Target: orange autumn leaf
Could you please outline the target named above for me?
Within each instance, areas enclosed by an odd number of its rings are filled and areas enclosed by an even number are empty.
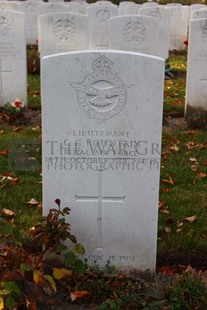
[[[203,178],[207,176],[207,174],[203,172],[198,172],[196,175],[196,177],[201,178]]]
[[[75,292],[71,292],[70,295],[71,300],[74,301],[78,299],[82,298],[90,294],[89,293],[88,291],[73,291]]]
[[[14,178],[10,181],[9,185],[12,186],[18,184],[20,184],[20,180],[18,178]]]
[[[174,185],[175,182],[173,180],[171,176],[168,176],[168,179],[163,179],[163,183],[169,184],[170,185]]]
[[[9,152],[8,149],[4,149],[0,151],[0,155],[8,156]]]
[[[167,188],[162,188],[161,191],[165,193],[165,192],[169,192],[169,189]]]
[[[36,285],[44,286],[46,282],[46,281],[42,272],[38,271],[35,270],[33,274],[33,280]]]

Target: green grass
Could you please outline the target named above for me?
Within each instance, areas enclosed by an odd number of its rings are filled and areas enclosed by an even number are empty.
[[[28,77],[28,108],[39,109],[41,109],[41,105],[40,90],[40,76],[37,74],[33,75],[29,74]]]
[[[26,127],[20,128],[20,131],[14,131],[16,126],[0,126],[0,152],[4,154],[0,154],[0,190],[1,200],[0,207],[10,209],[17,213],[16,221],[25,232],[38,221],[39,211],[37,207],[26,204],[31,198],[35,198],[36,200],[41,202],[42,198],[41,174],[41,160],[40,155],[41,137],[39,128]],[[9,155],[4,155],[5,151],[8,151]],[[16,182],[12,182],[12,180],[17,180]],[[12,178],[11,181],[8,177]]]
[[[206,226],[207,208],[207,199],[206,195],[207,191],[207,137],[206,132],[198,131],[189,131],[185,132],[163,133],[162,164],[160,186],[160,200],[165,203],[164,213],[160,212],[159,216],[158,237],[158,257],[167,262],[175,262],[197,264],[201,265],[206,263],[207,251],[207,230]],[[192,223],[184,219],[195,215],[198,217]],[[168,227],[171,230],[168,232]]]

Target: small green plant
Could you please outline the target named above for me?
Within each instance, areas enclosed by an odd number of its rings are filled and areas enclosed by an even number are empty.
[[[58,209],[52,208],[49,212],[47,216],[41,218],[41,223],[30,229],[31,235],[30,240],[26,242],[21,236],[21,231],[16,228],[15,221],[15,215],[11,210],[3,209],[0,214],[1,235],[0,260],[1,272],[0,285],[0,309],[4,309],[1,305],[2,303],[8,309],[12,309],[20,304],[32,303],[35,295],[39,302],[51,303],[50,296],[56,296],[57,292],[57,287],[64,289],[68,287],[68,282],[75,281],[76,277],[82,274],[86,271],[87,267],[76,255],[85,253],[82,245],[77,243],[76,237],[70,233],[70,224],[66,223],[65,216],[69,214],[70,209],[66,208],[60,209],[61,199],[55,199]],[[59,261],[59,265],[52,268],[48,262],[46,253],[52,254],[64,256],[64,262]],[[67,239],[76,245],[72,249],[68,249],[64,243]],[[39,251],[33,252],[34,245]],[[32,247],[28,248],[28,242]]]
[[[6,103],[3,108],[2,119],[6,121],[10,124],[12,124],[14,123],[19,119],[23,118],[23,112],[25,109],[24,103],[18,98],[16,98],[14,102],[10,103]]]

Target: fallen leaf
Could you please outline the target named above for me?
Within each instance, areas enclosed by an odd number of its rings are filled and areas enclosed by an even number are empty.
[[[196,270],[189,265],[188,266],[184,271],[184,273],[186,273],[195,274],[196,272]]]
[[[169,147],[169,150],[172,152],[177,153],[179,151],[179,147],[175,144],[175,145]]]
[[[172,177],[168,175],[168,179],[163,179],[163,183],[166,183],[170,185],[174,185],[175,182],[173,181]]]
[[[59,280],[65,277],[70,278],[73,276],[73,272],[72,271],[65,268],[53,268],[53,275],[55,279]]]
[[[42,272],[35,270],[33,273],[33,280],[36,285],[41,285],[42,287],[46,284],[46,280]]]
[[[74,301],[78,299],[82,298],[90,294],[89,293],[88,291],[73,291],[75,292],[71,292],[70,295],[71,300]]]
[[[201,178],[203,178],[207,176],[207,174],[203,172],[198,172],[196,175],[196,177]]]
[[[25,203],[33,205],[38,205],[39,202],[33,198],[29,201]]]
[[[49,283],[55,293],[57,292],[56,284],[52,277],[49,275],[44,275],[44,277]],[[50,290],[47,290],[48,294],[49,296],[50,294]],[[46,287],[48,288],[47,285]]]
[[[3,210],[1,211],[3,215],[6,215],[12,217],[14,216],[14,212],[13,211],[9,209],[3,208]]]
[[[189,222],[192,223],[197,219],[197,215],[195,215],[188,217],[185,218],[183,219]]]
[[[0,155],[7,156],[8,156],[9,152],[8,149],[4,149],[0,151]]]
[[[180,228],[176,230],[176,233],[181,233],[182,231],[182,229]]]
[[[164,192],[169,192],[169,189],[167,188],[162,188],[161,191]]]
[[[172,231],[173,230],[169,227],[165,227],[166,234],[167,233],[171,233]]]
[[[17,128],[13,129],[13,132],[18,132],[22,130],[22,127],[15,127]]]
[[[177,222],[177,227],[179,228],[183,226],[184,225],[183,222]]]
[[[4,310],[4,301],[2,297],[0,297],[0,310]]]
[[[189,158],[190,161],[196,163],[198,163],[196,158]]]
[[[158,206],[158,208],[161,214],[162,213],[169,214],[170,213],[169,210],[166,209],[169,207],[167,207],[165,202],[163,201],[159,201]]]
[[[14,178],[10,181],[9,185],[12,186],[18,184],[20,184],[20,180],[18,178]]]
[[[159,268],[158,271],[158,272],[163,274],[166,275],[172,275],[173,273],[170,268],[169,266],[163,266]]]
[[[193,171],[197,171],[197,170],[199,167],[199,165],[191,165],[191,170]]]

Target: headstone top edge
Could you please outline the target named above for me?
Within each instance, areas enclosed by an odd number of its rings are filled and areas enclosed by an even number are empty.
[[[42,57],[41,61],[58,57],[62,56],[71,55],[78,55],[76,56],[83,54],[87,55],[88,54],[95,54],[99,55],[101,54],[112,55],[116,53],[117,54],[122,55],[126,54],[125,55],[139,56],[148,58],[153,59],[159,60],[163,62],[165,62],[165,60],[164,58],[152,55],[150,55],[142,53],[126,51],[118,50],[104,50],[104,49],[99,51],[94,49],[95,50],[91,49],[93,50],[88,50],[76,51],[59,53]]]

